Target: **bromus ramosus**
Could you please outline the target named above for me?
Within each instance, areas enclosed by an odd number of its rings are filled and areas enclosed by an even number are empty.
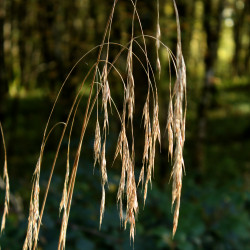
[[[106,159],[106,145],[109,133],[109,115],[110,111],[119,117],[120,125],[120,131],[117,142],[114,159],[121,158],[121,174],[117,194],[117,201],[119,209],[121,223],[125,228],[129,223],[130,229],[130,236],[134,241],[135,233],[136,219],[139,209],[139,205],[137,197],[137,187],[142,184],[144,191],[144,205],[147,197],[148,184],[152,182],[152,176],[154,171],[156,147],[157,143],[161,144],[161,132],[159,120],[160,109],[156,79],[152,64],[149,59],[146,39],[153,39],[156,46],[156,69],[160,79],[162,69],[159,54],[160,47],[167,50],[169,60],[169,64],[173,65],[176,75],[176,80],[174,86],[170,86],[169,108],[166,127],[168,133],[169,149],[169,155],[173,166],[171,174],[172,184],[172,207],[176,202],[174,212],[173,235],[175,234],[178,222],[182,182],[182,176],[184,167],[183,152],[185,137],[185,126],[187,99],[186,94],[186,73],[185,64],[182,53],[180,24],[175,0],[173,2],[176,16],[177,30],[177,51],[175,56],[167,46],[160,41],[161,33],[159,19],[159,1],[157,1],[157,24],[155,37],[144,34],[142,24],[137,9],[137,0],[130,0],[133,10],[130,40],[126,45],[111,42],[112,23],[114,14],[119,0],[114,0],[113,5],[106,26],[101,44],[97,46],[81,57],[73,67],[62,85],[54,103],[45,128],[39,156],[34,173],[30,204],[27,233],[23,249],[37,249],[39,234],[48,194],[52,178],[64,137],[68,134],[68,144],[65,179],[59,209],[62,216],[61,228],[59,238],[58,249],[65,249],[66,234],[79,161],[83,147],[83,141],[90,119],[95,119],[94,150],[94,165],[100,166],[102,195],[100,207],[100,226],[101,228],[105,207],[105,194],[108,184],[108,165]],[[74,99],[66,120],[51,126],[51,118],[60,95],[72,72],[82,60],[98,50],[96,61],[90,67],[82,82]],[[144,136],[144,146],[139,181],[135,177],[135,155],[134,114],[136,103],[135,87],[137,83],[134,77],[134,65],[135,60],[139,63],[144,72],[147,79],[145,85],[147,92],[142,113]],[[63,125],[63,130],[56,151],[45,193],[40,205],[40,175],[44,151],[47,140],[51,132],[58,125]],[[87,87],[89,92],[82,123],[80,136],[72,167],[70,167],[70,142],[77,109]],[[111,72],[117,75],[123,87],[123,107],[120,113],[112,97]],[[126,70],[120,69],[117,61],[122,57],[126,58]],[[111,46],[115,46],[119,51],[115,56],[110,57]],[[8,191],[7,162],[4,174],[6,185],[6,196]],[[135,52],[134,47],[138,47],[144,58],[140,58]],[[135,25],[138,21],[140,35],[135,36]],[[6,198],[6,211],[4,210],[4,221],[8,210],[8,198]],[[103,114],[103,120],[98,116],[99,108]],[[94,116],[95,108],[97,116]],[[127,136],[132,137],[130,141]]]

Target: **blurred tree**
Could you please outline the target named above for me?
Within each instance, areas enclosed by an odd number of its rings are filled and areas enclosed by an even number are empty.
[[[43,0],[39,0],[37,3],[38,12],[37,25],[39,30],[40,42],[40,46],[42,58],[42,61],[45,65],[45,70],[43,75],[40,81],[44,81],[46,80],[49,84],[50,89],[56,90],[56,85],[55,87],[56,82],[62,80],[62,75],[58,72],[63,72],[61,67],[62,63],[60,57],[57,52],[60,47],[59,33],[55,24],[55,20],[58,13],[58,8],[59,4],[54,1]]]
[[[248,74],[249,77],[250,65],[250,27],[250,1],[245,0],[245,10],[246,14],[244,23],[245,25],[245,36],[248,37],[248,44],[245,49],[246,53],[244,53],[245,57],[244,62],[244,70],[243,74]]]
[[[244,62],[245,68],[245,73],[249,72],[248,73],[249,76],[250,68],[250,28],[248,31],[248,35],[247,33],[249,39],[248,40],[248,46]],[[250,16],[249,14],[249,19],[248,24],[250,27]],[[249,5],[250,7],[250,4]]]
[[[222,12],[224,7],[225,1],[223,0],[214,1],[208,0],[204,0],[204,4],[203,23],[204,29],[206,36],[206,52],[204,61],[205,65],[205,77],[204,82],[200,96],[200,101],[199,101],[197,117],[196,148],[196,163],[199,170],[204,171],[205,156],[204,143],[205,138],[206,140],[207,111],[211,102],[211,94],[212,96],[215,89],[214,78],[214,71],[215,63],[217,59],[218,43],[219,41],[222,22]]]
[[[250,5],[248,0],[238,0],[234,1],[234,41],[235,47],[233,61],[234,68],[233,66],[234,71],[234,75],[239,76],[237,75],[242,75],[246,69],[244,67],[244,60],[241,60],[243,41],[242,41],[245,34],[244,24],[246,21],[246,17],[248,13],[249,16],[249,7]],[[249,25],[248,28],[249,30]]]
[[[194,19],[193,15],[195,8],[196,0],[180,0],[182,1],[178,1],[178,6],[179,14],[182,18],[181,26],[182,30],[183,49],[184,57],[187,58],[188,58],[190,51],[190,44],[192,36],[194,29],[193,25],[194,23]]]
[[[17,0],[15,6],[16,10],[13,12],[17,13],[17,24],[18,44],[18,49],[19,57],[18,55],[20,72],[19,80],[21,84],[21,85],[25,86],[27,84],[24,79],[25,75],[26,61],[26,50],[27,46],[26,46],[28,38],[28,33],[27,29],[28,25],[26,24],[27,16],[27,4],[28,0],[23,1],[19,0]]]
[[[3,119],[3,105],[7,91],[8,87],[7,85],[7,81],[5,72],[6,72],[5,66],[4,47],[4,30],[5,12],[5,0],[2,0],[0,3],[0,121],[4,120]]]

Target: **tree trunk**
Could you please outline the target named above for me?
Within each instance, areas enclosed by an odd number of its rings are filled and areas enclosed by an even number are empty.
[[[234,11],[235,9],[234,22],[234,38],[235,48],[233,60],[233,64],[234,74],[235,76],[239,76],[242,75],[243,67],[240,55],[241,55],[242,47],[242,42],[244,23],[245,16],[247,11],[247,7],[248,1],[245,1],[245,5],[244,5],[243,9],[239,9],[239,7],[237,7],[237,2],[235,2]]]
[[[215,87],[214,82],[214,66],[217,59],[217,54],[219,37],[221,28],[221,17],[223,9],[223,0],[220,0],[216,6],[213,5],[210,0],[204,0],[204,10],[203,23],[204,29],[206,33],[206,39],[207,49],[204,61],[205,61],[205,74],[204,83],[201,94],[200,101],[198,106],[197,117],[196,144],[196,152],[195,157],[196,165],[201,174],[205,171],[205,145],[207,125],[207,111],[211,103],[211,96],[213,95],[213,91]]]
[[[25,21],[27,13],[26,8],[28,6],[21,1],[17,1],[16,5],[17,19],[18,39],[18,47],[19,55],[20,75],[20,84],[23,85],[27,85],[24,78],[25,74],[26,54],[26,42],[28,38],[27,37],[26,29],[26,25]]]

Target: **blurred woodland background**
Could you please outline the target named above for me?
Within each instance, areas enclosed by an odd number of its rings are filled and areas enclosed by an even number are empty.
[[[157,157],[152,190],[149,191],[145,207],[143,210],[143,194],[139,192],[140,209],[136,230],[134,249],[213,249],[220,250],[250,249],[250,103],[250,0],[178,0],[177,5],[179,10],[182,33],[183,51],[187,70],[188,106],[186,136],[184,151],[186,174],[184,178],[179,223],[176,235],[172,240],[171,188],[169,181],[172,164],[168,162],[167,137],[163,135],[161,149]],[[6,137],[11,194],[10,209],[5,231],[0,237],[2,249],[21,249],[26,233],[30,192],[32,185],[32,176],[39,152],[45,125],[54,101],[63,81],[76,61],[85,53],[100,43],[113,0],[63,0],[0,0],[0,117]],[[109,174],[109,188],[102,228],[99,232],[99,210],[101,195],[100,174],[97,166],[93,176],[93,165],[94,119],[87,130],[76,183],[68,229],[66,247],[70,249],[133,249],[129,239],[129,232],[121,230],[116,203],[116,195],[120,172],[119,160],[111,168],[119,126],[115,113],[110,119],[109,138],[107,142],[107,170]],[[60,221],[58,214],[66,165],[67,138],[65,138],[53,179],[43,220],[38,249],[57,249]],[[94,51],[90,56],[80,62],[70,77],[60,98],[52,122],[65,121],[73,99],[84,76],[97,57]],[[114,17],[111,37],[112,41],[125,44],[130,40],[131,24],[133,9],[130,0],[119,0]],[[176,24],[172,0],[160,0],[160,11],[161,39],[175,54],[176,48]],[[162,67],[161,80],[157,83],[160,101],[160,120],[163,129],[166,123],[169,94],[169,77],[168,58],[165,50],[161,46],[160,53]],[[155,36],[157,15],[156,2],[151,0],[139,0],[137,6],[142,22],[144,33]],[[61,131],[59,126],[52,134],[46,147],[41,173],[41,198],[42,198]],[[135,110],[138,134],[142,130],[140,110],[145,100],[145,76],[142,70],[134,70],[136,103]],[[72,136],[71,149],[75,153],[78,142],[86,97],[81,103]],[[114,78],[110,81],[111,93],[119,108],[122,104],[122,84]],[[147,39],[149,55],[155,69],[156,53],[155,42]],[[144,138],[136,138],[136,149],[139,153],[143,150]],[[2,215],[4,197],[4,190],[0,189],[0,210]],[[140,159],[135,161],[138,166],[135,170],[138,176],[141,165]],[[118,52],[117,46],[111,47],[111,55]],[[3,150],[1,145],[0,159],[2,164],[4,160]],[[1,171],[0,188],[3,184]]]

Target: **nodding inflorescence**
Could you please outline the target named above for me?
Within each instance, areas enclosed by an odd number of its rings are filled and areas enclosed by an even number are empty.
[[[177,51],[175,56],[167,46],[160,41],[161,33],[159,17],[159,0],[156,2],[157,8],[156,33],[155,37],[144,34],[141,21],[137,9],[137,0],[130,0],[133,7],[133,13],[131,25],[132,29],[130,40],[126,45],[111,42],[112,23],[118,0],[114,0],[104,33],[102,43],[84,55],[75,65],[68,75],[59,92],[45,128],[43,141],[39,158],[34,174],[33,186],[31,194],[27,233],[23,249],[35,249],[37,245],[40,227],[54,169],[62,142],[68,127],[70,128],[65,179],[59,211],[63,211],[61,228],[58,249],[64,249],[67,229],[77,170],[83,142],[84,135],[90,119],[95,119],[92,115],[96,106],[97,112],[94,139],[94,166],[100,165],[102,195],[100,209],[100,226],[101,228],[105,207],[105,193],[108,182],[108,170],[109,164],[106,160],[106,144],[109,133],[109,113],[112,106],[120,119],[120,128],[113,162],[120,156],[121,162],[121,172],[117,195],[117,202],[119,210],[121,224],[126,228],[128,222],[130,226],[130,238],[134,240],[136,219],[139,209],[139,204],[137,196],[137,188],[141,182],[144,192],[144,206],[147,196],[148,184],[152,182],[152,176],[154,172],[156,149],[156,145],[161,143],[161,132],[159,118],[160,108],[156,80],[152,64],[149,60],[146,39],[154,39],[156,50],[156,68],[160,77],[162,71],[159,53],[160,48],[165,48],[170,59],[168,63],[174,66],[176,78],[173,90],[170,82],[170,93],[166,128],[169,142],[168,151],[172,166],[171,176],[172,184],[172,207],[175,203],[173,230],[174,236],[178,223],[182,182],[184,166],[183,151],[185,136],[185,125],[187,101],[186,96],[186,71],[184,59],[182,53],[180,24],[178,12],[175,0],[173,0],[177,26]],[[72,71],[82,59],[95,50],[99,51],[95,62],[86,75],[73,102],[62,132],[52,167],[41,209],[39,205],[40,188],[39,183],[42,158],[47,139],[50,133],[47,129],[55,106],[61,92]],[[145,84],[147,93],[142,113],[144,136],[144,146],[140,174],[137,182],[135,175],[135,148],[134,144],[135,138],[133,127],[133,121],[136,104],[135,85],[140,84],[135,81],[133,64],[135,60],[140,64],[145,73],[147,80]],[[69,167],[70,138],[78,105],[83,96],[82,91],[86,84],[89,84],[89,93],[84,115],[79,143],[75,155],[73,167]],[[123,107],[120,114],[112,98],[112,81],[110,81],[112,69],[119,76],[123,86]],[[126,52],[126,70],[120,69],[116,62]],[[109,56],[111,45],[120,49],[116,56]],[[139,24],[140,36],[134,36],[135,22]],[[143,52],[140,56],[136,55],[135,45]],[[98,116],[99,99],[100,99],[102,116]],[[92,81],[87,83],[87,77],[92,77]],[[130,132],[132,140],[127,140]],[[6,183],[8,179],[5,173]]]

